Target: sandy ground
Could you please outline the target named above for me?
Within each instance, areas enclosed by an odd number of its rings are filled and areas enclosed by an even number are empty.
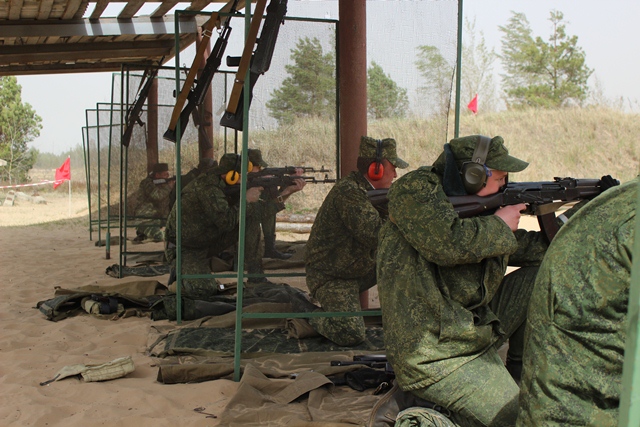
[[[85,316],[54,322],[48,321],[35,307],[37,302],[52,298],[55,286],[71,288],[93,283],[112,284],[118,280],[105,275],[105,269],[118,261],[106,258],[105,248],[96,246],[89,238],[86,196],[73,193],[70,206],[67,193],[43,194],[47,204],[36,204],[32,201],[18,199],[13,206],[0,206],[0,291],[4,297],[0,300],[0,426],[100,426],[104,425],[167,426],[214,426],[218,422],[206,414],[219,414],[239,385],[231,381],[220,380],[194,384],[164,385],[156,381],[157,371],[152,359],[144,354],[151,325],[168,324],[135,317],[111,321]],[[132,356],[136,370],[124,378],[103,382],[84,382],[75,378],[68,378],[42,387],[38,384],[51,378],[64,366],[76,364],[102,364],[124,356]],[[377,302],[375,290],[369,296],[374,306]],[[290,239],[300,239],[300,235],[291,235]],[[167,280],[160,276],[159,281],[163,283]],[[59,218],[67,221],[55,223]]]
[[[144,353],[151,324],[164,324],[145,318],[129,318],[116,321],[101,320],[88,315],[56,322],[49,321],[35,308],[36,302],[53,297],[54,287],[72,288],[93,283],[109,284],[121,279],[113,279],[105,274],[105,269],[117,261],[105,259],[105,247],[97,247],[89,238],[86,196],[72,194],[71,211],[75,219],[60,225],[50,221],[69,217],[68,195],[54,196],[45,194],[47,205],[37,205],[28,201],[19,201],[13,207],[0,206],[0,291],[3,296],[0,302],[0,426],[99,426],[114,425],[131,426],[217,426],[216,420],[204,414],[219,414],[229,398],[236,391],[237,383],[225,380],[183,385],[164,385],[156,381],[157,369]],[[102,382],[84,382],[75,378],[69,378],[41,387],[39,383],[52,378],[62,367],[75,364],[102,364],[124,356],[132,356],[136,370],[124,378]],[[204,408],[204,413],[196,412],[195,408]]]

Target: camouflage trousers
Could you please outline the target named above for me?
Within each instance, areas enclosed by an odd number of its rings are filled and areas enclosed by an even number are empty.
[[[144,238],[151,239],[157,242],[164,241],[164,233],[160,227],[156,225],[153,225],[153,222],[148,224],[142,223],[136,227],[136,235]]]
[[[518,415],[518,400],[519,388],[505,367],[498,353],[499,348],[508,338],[509,342],[509,357],[516,359],[522,356],[523,344],[524,323],[538,267],[523,267],[505,276],[499,291],[490,304],[492,310],[500,320],[500,324],[505,334],[497,343],[480,356],[464,365],[438,382],[428,387],[410,391],[421,398],[433,402],[446,408],[451,412],[451,420],[461,427],[514,426]]]
[[[328,276],[313,269],[307,268],[307,284],[310,289],[315,289],[312,295],[321,305],[323,312],[352,312],[361,311],[360,293],[376,285],[376,275],[374,270],[369,274],[360,278],[345,279]],[[312,327],[320,334],[341,346],[354,346],[364,342],[366,331],[363,317],[356,316],[354,317],[313,317],[308,320]]]
[[[230,232],[220,235],[210,246],[201,248],[188,247],[183,245],[181,253],[181,275],[210,275],[212,271],[211,266],[211,258],[238,243],[238,228]],[[248,222],[245,237],[245,270],[251,274],[259,274],[263,273],[261,260],[259,222]],[[192,299],[208,301],[210,297],[218,294],[218,281],[214,278],[199,278],[182,279],[182,295]],[[166,257],[171,266],[175,269],[176,251],[175,245],[169,244],[165,250]]]

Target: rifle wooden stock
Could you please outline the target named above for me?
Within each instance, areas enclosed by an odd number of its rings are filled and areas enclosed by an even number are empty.
[[[220,14],[232,12],[244,8],[246,0],[231,0],[218,11],[212,14],[202,27],[202,39],[199,46],[182,88],[176,100],[168,128],[163,137],[169,141],[176,142],[176,128],[179,120],[181,124],[181,128],[185,129],[192,111],[200,104],[210,85],[211,80],[218,69],[226,46],[230,31],[229,22],[231,15],[226,18],[224,25],[220,24]],[[192,90],[192,86],[195,81],[210,40],[214,26],[219,28],[224,27],[204,67],[198,86],[203,85]],[[186,101],[190,102],[185,108]]]
[[[266,0],[258,0],[253,15],[240,62],[236,75],[226,111],[231,113],[235,113],[237,109],[239,100],[245,80],[245,77],[249,68],[254,47],[262,19],[266,6]]]
[[[257,46],[253,55],[248,48],[248,41],[245,45],[245,51],[241,60],[241,66],[245,66],[250,63],[249,82],[249,106],[253,96],[253,89],[259,77],[269,69],[280,27],[287,12],[287,4],[288,0],[271,0],[267,8],[267,12],[262,30],[260,36],[257,40]],[[220,125],[238,130],[242,130],[243,126],[244,112],[244,81],[246,74],[246,67],[243,71],[239,68],[233,90],[227,108],[220,121]],[[250,47],[253,48],[253,41]]]

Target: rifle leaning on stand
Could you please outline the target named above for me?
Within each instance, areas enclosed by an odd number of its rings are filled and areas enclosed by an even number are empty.
[[[554,177],[554,181],[530,182],[515,182],[509,183],[498,193],[484,197],[475,195],[457,196],[451,196],[449,199],[460,218],[467,218],[482,214],[492,213],[500,207],[524,203],[528,206],[523,213],[537,216],[540,227],[549,241],[553,239],[558,230],[555,213],[560,207],[568,203],[593,198],[602,192],[599,179],[587,179],[563,178]],[[387,193],[389,189],[368,190],[368,198],[376,208],[385,210],[388,203]]]
[[[207,47],[213,28],[220,20],[220,13],[234,13],[245,4],[245,0],[231,0],[217,12],[212,14],[208,21],[202,26],[202,39],[195,57],[186,79],[176,101],[168,128],[163,135],[163,138],[172,142],[176,142],[177,134],[176,128],[179,121],[181,136],[188,123],[190,115],[194,109],[202,104],[214,76],[220,66],[228,41],[231,31],[229,24],[231,15],[225,19],[216,42],[198,79],[196,79],[196,75]],[[196,87],[190,89],[195,81]]]
[[[136,100],[127,110],[123,134],[122,135],[121,142],[122,146],[127,147],[129,146],[132,136],[134,126],[137,122],[141,126],[145,125],[140,118],[144,104],[146,101],[152,85],[158,72],[158,67],[153,67],[153,68],[145,70],[141,83],[141,87]],[[160,66],[164,58],[164,56],[157,65]],[[142,85],[142,81],[144,81],[144,85]],[[146,76],[146,81],[144,80]]]
[[[238,68],[232,90],[226,110],[221,119],[220,125],[238,130],[243,130],[244,106],[244,84],[248,68],[249,70],[250,87],[249,98],[249,106],[253,96],[253,88],[259,77],[269,69],[273,54],[280,26],[284,21],[287,10],[287,0],[271,0],[268,6],[264,24],[259,38],[256,37],[266,0],[258,0],[255,13],[249,31],[242,56],[237,64]],[[228,58],[228,65],[233,66],[232,62],[236,62],[238,58]],[[253,47],[257,39],[256,51],[252,53]]]

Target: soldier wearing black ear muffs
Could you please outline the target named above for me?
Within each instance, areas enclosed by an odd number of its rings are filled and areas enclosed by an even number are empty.
[[[376,139],[365,136],[361,140],[357,165],[358,169],[336,183],[325,199],[316,216],[306,248],[306,263],[307,285],[312,296],[319,301],[324,311],[353,312],[361,310],[360,293],[376,285],[375,260],[378,239],[378,231],[387,218],[382,216],[373,206],[367,197],[367,190],[388,188],[396,177],[396,168],[405,168],[409,165],[397,156],[395,139]],[[340,317],[336,318],[314,317],[308,321],[318,333],[342,346],[353,346],[365,341],[365,325],[362,317]],[[314,306],[308,305],[297,309],[307,311],[314,311]]]
[[[529,164],[509,154],[502,137],[474,135],[451,140],[433,165],[422,167],[401,177],[388,191],[390,220],[380,230],[377,263],[378,287],[384,327],[384,338],[388,358],[396,374],[396,387],[375,406],[369,425],[392,425],[404,402],[426,402],[442,411],[424,408],[429,417],[442,421],[440,425],[498,426],[515,425],[518,408],[518,383],[522,366],[524,327],[528,304],[538,268],[549,245],[541,232],[517,229],[524,204],[503,207],[488,215],[461,219],[449,201],[449,197],[471,194],[486,196],[496,193],[505,185],[509,174],[524,170]],[[498,348],[509,341],[506,367],[498,354]],[[519,266],[518,270],[506,274],[507,266]]]

